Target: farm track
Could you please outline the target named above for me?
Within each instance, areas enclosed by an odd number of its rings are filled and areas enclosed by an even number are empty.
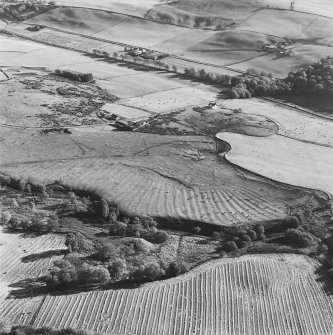
[[[188,183],[169,174],[161,173],[158,167],[142,165],[141,157],[136,164],[105,158],[87,159],[28,163],[23,163],[5,166],[1,168],[2,172],[25,178],[29,176],[43,183],[51,183],[55,180],[62,179],[63,183],[75,188],[82,189],[99,194],[111,202],[117,202],[123,211],[132,215],[148,215],[156,217],[176,218],[216,224],[230,225],[239,222],[264,221],[283,217],[287,209],[287,203],[272,196],[263,196],[260,191],[248,186],[235,186],[231,184],[209,186],[199,183]]]
[[[318,264],[304,256],[282,255],[276,256],[246,256],[231,260],[223,259],[205,264],[185,275],[158,283],[147,284],[137,289],[97,291],[66,296],[47,296],[36,318],[34,326],[52,325],[56,328],[74,327],[92,330],[113,335],[152,335],[195,334],[224,335],[229,334],[236,335],[283,335],[287,334],[298,335],[329,335],[333,328],[332,298],[327,296],[322,285],[317,282],[314,272]]]

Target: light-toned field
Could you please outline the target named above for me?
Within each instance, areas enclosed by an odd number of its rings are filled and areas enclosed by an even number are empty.
[[[226,154],[227,159],[231,162],[246,169],[277,181],[292,185],[325,191],[333,193],[333,177],[331,173],[331,169],[333,162],[332,148],[322,146],[303,142],[278,135],[262,138],[230,133],[218,133],[218,138],[231,144],[231,151]]]
[[[1,270],[0,277],[0,313],[1,317],[13,323],[18,323],[25,324],[30,322],[44,298],[43,296],[34,296],[16,298],[8,296],[11,291],[18,292],[24,287],[24,281],[35,279],[45,274],[47,270],[54,261],[63,257],[55,253],[66,249],[63,238],[52,234],[35,237],[33,236],[26,236],[18,234],[12,234],[6,233],[0,230],[0,266]],[[37,255],[36,260],[27,261],[23,261],[24,257],[32,255]],[[50,252],[47,258],[43,257],[43,252]],[[54,255],[51,254],[54,250]]]
[[[243,113],[259,115],[267,117],[275,122],[279,126],[278,134],[297,139],[321,145],[324,145],[333,147],[333,121],[328,119],[321,118],[290,107],[268,101],[257,99],[249,99],[247,100],[225,100],[219,103],[219,105],[227,108],[234,109],[241,108]]]
[[[103,106],[102,111],[105,111],[109,113],[115,114],[120,117],[130,119],[136,119],[148,117],[152,114],[137,108],[129,107],[123,105],[117,104],[110,104],[108,103]]]
[[[157,93],[148,94],[137,97],[126,99],[122,99],[121,103],[127,106],[137,107],[150,112],[161,113],[166,113],[184,108],[189,106],[204,106],[208,104],[208,102],[216,100],[216,93],[207,91],[200,88],[200,85],[193,87],[186,87],[172,90],[164,91]]]
[[[63,296],[47,296],[33,324],[38,327],[47,325],[57,328],[76,327],[114,335],[118,334],[125,335],[133,334],[156,335],[202,334],[219,335],[231,334],[248,335],[284,335],[288,334],[301,335],[329,335],[333,326],[332,298],[326,295],[323,285],[317,281],[315,273],[318,264],[305,256],[294,256],[282,254],[266,256],[247,256],[236,259],[222,259],[202,266],[185,275],[163,282],[145,285],[137,289],[100,291]]]

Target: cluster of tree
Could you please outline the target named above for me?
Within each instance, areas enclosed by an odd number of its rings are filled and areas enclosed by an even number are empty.
[[[93,333],[89,331],[89,333],[86,332],[82,330],[76,330],[69,328],[57,330],[48,327],[36,328],[30,325],[17,325],[13,326],[8,322],[4,321],[0,321],[0,335],[89,335],[93,335]]]
[[[263,240],[265,237],[265,230],[263,226],[262,225],[258,225],[253,229],[246,231],[242,232],[235,236],[229,241],[224,242],[222,245],[223,250],[229,252],[248,247],[253,241],[259,240]]]
[[[211,83],[221,85],[230,85],[232,76],[228,75],[219,74],[210,72],[207,72],[203,69],[195,69],[194,67],[184,68],[184,72],[183,74],[185,77],[198,79]]]
[[[46,2],[38,1],[40,2],[34,1],[26,1],[24,2],[20,1],[18,2],[11,2],[7,3],[3,2],[0,6],[0,17],[5,18],[3,19],[17,20],[19,21],[28,19],[35,15],[37,13],[42,11],[46,9]]]
[[[152,281],[163,278],[170,277],[175,277],[188,271],[188,267],[186,263],[181,261],[177,261],[170,263],[168,267],[164,268],[159,264],[155,262],[144,264],[140,266],[133,272],[131,276],[133,280],[142,281]]]
[[[59,227],[59,223],[58,218],[55,214],[47,218],[37,213],[32,217],[27,217],[23,215],[19,215],[17,214],[11,215],[9,220],[3,221],[6,228],[12,231],[32,232],[41,233],[51,232],[57,230]]]
[[[307,94],[323,96],[333,96],[333,57],[329,56],[322,59],[318,62],[308,66],[306,66],[295,71],[290,72],[286,80],[292,87],[292,92],[296,95],[302,95]]]
[[[141,218],[135,217],[131,220],[128,218],[124,218],[120,221],[114,217],[110,219],[110,226],[109,231],[110,235],[117,236],[124,236],[141,237],[147,240],[154,243],[163,243],[168,240],[169,236],[165,231],[159,230],[157,228],[157,222],[153,218],[149,217],[143,217]]]
[[[126,62],[142,65],[149,67],[160,69],[162,69],[168,71],[170,70],[170,66],[167,64],[159,60],[143,58],[138,55],[139,56],[132,56],[128,54],[120,54],[117,52],[115,52],[111,55],[110,53],[96,49],[93,49],[93,54],[96,56],[101,57],[107,59],[111,59],[120,60]],[[178,68],[175,66],[171,68],[174,71]]]
[[[1,185],[10,187],[11,188],[30,194],[34,193],[40,195],[41,200],[46,200],[51,194],[52,196],[52,189],[48,188],[44,185],[33,183],[29,180],[18,179],[13,177],[11,177],[4,175],[0,175],[0,181]]]
[[[272,96],[295,95],[301,95],[308,94],[316,96],[322,96],[329,97],[333,96],[333,57],[329,56],[315,63],[290,72],[286,79],[277,79],[270,73],[260,72],[250,68],[244,76],[235,76],[231,78],[230,85],[231,87],[229,93],[231,98],[237,99],[240,98],[249,98],[253,96]]]
[[[86,263],[80,264],[74,264],[68,261],[64,260],[55,261],[52,269],[48,272],[44,278],[47,285],[51,287],[65,286],[71,286],[79,284],[104,284],[110,281],[110,275],[108,270],[103,267],[99,266],[93,266]]]
[[[314,241],[312,235],[306,232],[302,231],[298,229],[290,228],[292,229],[287,229],[285,232],[285,236],[286,242],[293,246],[306,247],[310,246]]]
[[[290,84],[286,81],[274,78],[272,73],[259,72],[253,69],[249,69],[246,75],[242,76],[232,76],[230,83],[231,87],[230,92],[230,97],[234,99],[245,98],[249,98],[253,96],[279,96],[289,94],[291,90]]]
[[[101,257],[103,263],[91,265],[88,262],[77,257],[70,257],[65,260],[55,261],[52,267],[44,277],[46,284],[51,288],[59,288],[74,287],[78,285],[88,285],[95,284],[104,285],[113,282],[125,280],[138,281],[142,282],[155,280],[168,277],[174,277],[179,275],[188,271],[188,267],[186,263],[179,261],[172,262],[167,266],[163,266],[156,262],[144,263],[140,261],[133,264],[128,264],[125,258],[117,257],[117,252],[112,244],[108,244],[101,247],[97,257]]]
[[[299,217],[295,215],[290,215],[292,216],[286,216],[284,219],[276,221],[274,224],[270,225],[269,229],[268,229],[270,233],[275,233],[284,232],[288,229],[295,229],[299,227],[300,225],[300,221]]]
[[[93,74],[91,73],[87,73],[75,72],[70,70],[66,70],[56,69],[54,73],[55,75],[74,81],[81,82],[85,82],[85,83],[93,81]]]

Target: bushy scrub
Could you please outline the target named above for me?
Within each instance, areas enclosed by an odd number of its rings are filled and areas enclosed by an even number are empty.
[[[286,241],[290,244],[297,246],[304,247],[306,247],[310,246],[313,242],[313,237],[309,234],[305,232],[301,231],[297,229],[288,229],[287,231],[286,229],[285,235]]]
[[[75,265],[65,260],[63,260],[54,262],[54,267],[49,271],[45,277],[45,281],[47,285],[51,287],[66,286],[72,286],[78,284],[103,284],[107,283],[110,279],[110,275],[107,269],[103,267],[97,266],[92,266],[86,263],[79,265]]]
[[[250,68],[244,76],[235,76],[231,78],[231,87],[229,92],[229,96],[234,99],[245,98],[249,98],[253,96],[270,96],[293,95],[291,96],[307,95],[323,97],[333,97],[333,57],[329,56],[321,59],[319,62],[301,68],[297,70],[291,71],[285,79],[278,79],[269,73],[259,72]]]
[[[81,82],[85,82],[85,83],[93,81],[93,74],[91,73],[86,73],[76,72],[68,70],[64,70],[56,69],[54,73],[55,75],[74,81]]]

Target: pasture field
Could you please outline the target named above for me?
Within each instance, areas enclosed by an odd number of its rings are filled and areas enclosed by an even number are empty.
[[[39,236],[26,236],[23,234],[9,234],[0,229],[0,250],[1,254],[0,261],[0,266],[1,270],[0,277],[0,313],[1,317],[13,323],[20,323],[25,324],[30,322],[44,298],[43,296],[15,297],[25,285],[24,283],[35,279],[43,275],[55,260],[63,258],[58,252],[67,249],[64,244],[64,238],[51,234]],[[32,260],[24,261],[30,257],[37,256]],[[44,258],[42,254],[48,252],[48,257]],[[10,292],[14,296],[8,296]]]
[[[218,103],[221,107],[233,109],[241,108],[243,113],[254,115],[258,115],[266,117],[275,122],[278,126],[278,134],[302,141],[307,141],[316,144],[326,146],[333,146],[333,121],[323,118],[317,118],[312,115],[284,105],[254,98],[249,100],[225,100]]]
[[[264,138],[247,136],[238,134],[226,133],[219,133],[216,137],[231,144],[231,151],[225,155],[229,161],[237,165],[271,179],[292,185],[313,189],[319,189],[333,194],[333,178],[330,172],[330,168],[333,163],[333,158],[331,152],[331,148],[304,142],[276,135]]]
[[[185,275],[158,283],[148,284],[136,289],[128,289],[100,291],[70,295],[47,296],[33,324],[37,327],[51,325],[56,328],[70,327],[81,328],[114,335],[145,334],[210,334],[269,335],[273,334],[282,335],[288,334],[303,335],[329,335],[333,325],[332,298],[326,295],[323,284],[318,282],[315,274],[318,264],[305,256],[281,254],[266,256],[246,256],[235,259],[223,259],[203,265]]]

